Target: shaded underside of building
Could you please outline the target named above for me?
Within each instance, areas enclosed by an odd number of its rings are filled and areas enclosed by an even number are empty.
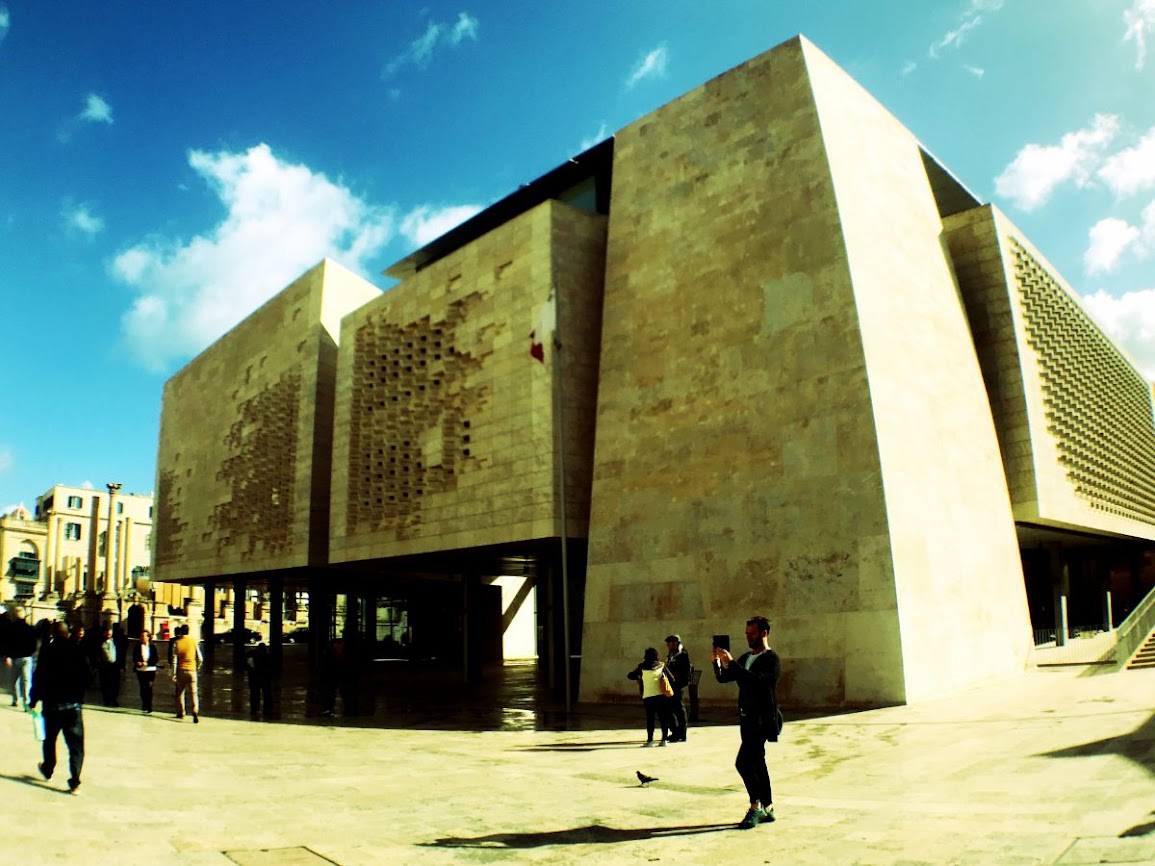
[[[494,205],[389,269],[401,282],[383,293],[325,261],[191,362],[166,385],[158,469],[157,580],[309,591],[314,632],[372,639],[385,612],[404,604],[414,656],[437,653],[472,677],[498,656],[507,614],[490,585],[497,575],[519,575],[537,587],[538,653],[552,681],[593,702],[636,699],[625,672],[672,631],[705,668],[712,634],[740,635],[749,615],[770,615],[773,644],[786,659],[780,697],[792,707],[870,706],[924,699],[1019,671],[1032,662],[1032,625],[1054,624],[1061,598],[1081,616],[1119,619],[1149,588],[1148,548],[1155,537],[1155,436],[1150,385],[1083,311],[1070,287],[1002,214],[979,201],[871,96],[805,39],[796,38],[704,84]],[[703,702],[733,698],[707,679]]]

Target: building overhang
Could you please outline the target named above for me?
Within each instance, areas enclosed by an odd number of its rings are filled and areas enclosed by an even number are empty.
[[[523,185],[517,190],[384,270],[383,274],[399,279],[405,279],[547,200],[557,199],[600,214],[608,214],[614,142],[610,137],[535,180]]]

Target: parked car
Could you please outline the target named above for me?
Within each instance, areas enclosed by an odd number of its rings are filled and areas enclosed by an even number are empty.
[[[310,634],[309,628],[305,627],[298,627],[284,634],[283,639],[284,643],[306,644],[309,642]]]
[[[255,644],[263,640],[259,631],[246,628],[242,630],[244,644]],[[231,629],[227,631],[219,634],[214,634],[214,642],[220,644],[232,644],[234,641],[235,630]]]

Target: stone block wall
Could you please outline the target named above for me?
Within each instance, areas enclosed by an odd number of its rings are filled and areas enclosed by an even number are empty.
[[[1155,540],[1155,431],[1151,387],[1129,358],[1100,329],[1056,270],[996,208],[988,207],[949,218],[945,223],[952,254],[956,257],[960,285],[984,361],[983,370],[992,401],[1016,519],[1030,523]],[[998,321],[998,332],[983,331],[983,321]]]
[[[327,554],[326,509],[315,506],[328,501],[328,452],[332,426],[332,399],[336,335],[321,322],[326,293],[329,305],[350,311],[380,293],[376,288],[328,260],[313,268],[222,337],[167,382],[163,397],[156,500],[154,579],[163,581],[217,576],[324,563]]]
[[[902,701],[904,693],[883,490],[863,348],[835,193],[801,44],[796,40],[730,71],[626,128],[616,136],[581,682],[581,700],[635,699],[624,673],[669,632],[679,632],[697,665],[707,669],[711,634],[728,632],[740,649],[745,619],[766,613],[773,622],[772,642],[788,658],[780,693],[789,704],[841,705],[853,700]],[[848,664],[864,653],[879,670],[869,694],[848,681]],[[733,701],[733,693],[705,677],[700,690],[704,701]]]
[[[337,375],[336,422],[331,509],[331,560],[342,562],[556,537],[560,535],[555,384],[563,380],[570,534],[585,535],[591,441],[588,430],[594,401],[606,219],[550,200],[414,274],[345,320]],[[552,329],[556,311],[564,351],[561,369],[552,344],[545,345],[545,364],[531,357],[531,332]]]

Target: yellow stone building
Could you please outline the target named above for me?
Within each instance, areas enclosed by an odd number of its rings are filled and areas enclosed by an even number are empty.
[[[712,634],[740,635],[749,615],[768,614],[785,669],[779,696],[790,707],[870,706],[921,700],[1020,671],[1034,660],[1033,628],[1067,636],[1074,617],[1110,630],[1151,588],[1142,560],[1155,534],[1155,441],[1151,387],[1082,309],[1072,289],[1001,213],[977,199],[883,107],[801,36],[715,78],[493,205],[385,271],[400,281],[385,293],[325,260],[192,361],[165,386],[158,473],[156,579],[269,590],[274,606],[286,590],[308,591],[315,639],[338,632],[443,653],[470,674],[500,656],[501,633],[534,587],[539,657],[553,684],[588,702],[636,699],[624,672],[670,631],[681,634],[698,666],[707,666]],[[496,587],[498,577],[520,579],[512,604]],[[702,701],[733,700],[706,677]]]

